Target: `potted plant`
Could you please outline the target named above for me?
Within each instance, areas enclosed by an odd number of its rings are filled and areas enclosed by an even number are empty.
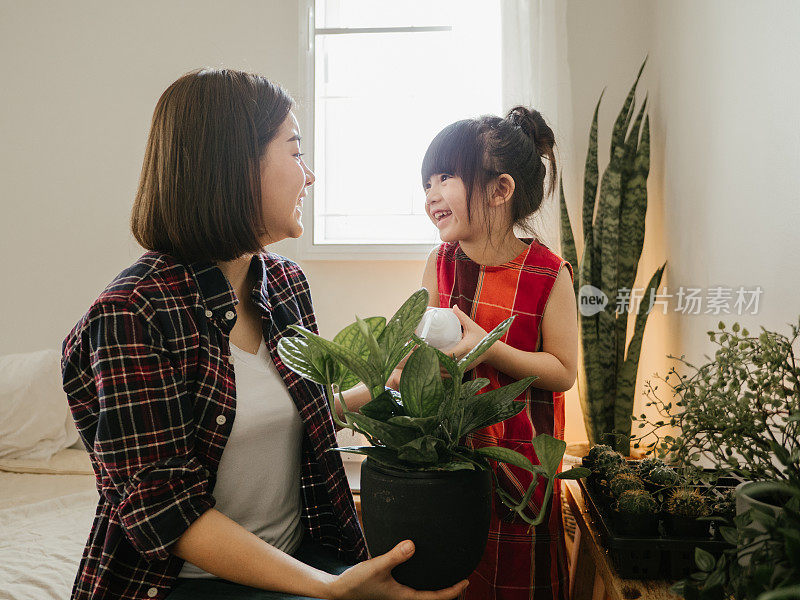
[[[649,381],[646,387],[650,403],[661,416],[654,421],[641,416],[639,427],[650,427],[633,445],[646,444],[661,454],[686,465],[704,465],[711,470],[696,470],[697,479],[708,481],[722,475],[735,476],[747,482],[737,488],[737,514],[732,527],[719,527],[720,533],[734,547],[718,558],[698,549],[696,559],[701,571],[677,587],[688,598],[777,598],[800,597],[800,382],[800,367],[795,356],[795,346],[800,336],[800,321],[788,335],[763,329],[756,336],[736,323],[730,328],[721,322],[717,331],[709,331],[709,338],[717,347],[714,357],[698,367],[681,358],[673,357],[689,373],[681,374],[673,367],[665,379],[668,397],[659,394],[657,384]]]
[[[578,374],[578,390],[590,445],[602,442],[611,444],[626,457],[630,455],[631,416],[633,412],[635,386],[642,341],[653,295],[660,284],[665,264],[653,273],[636,313],[633,333],[626,346],[629,310],[616,310],[617,298],[626,291],[630,300],[644,241],[650,152],[649,119],[645,114],[647,102],[645,98],[634,120],[636,88],[645,65],[644,60],[613,127],[609,163],[601,179],[598,194],[597,123],[602,93],[594,112],[585,169],[582,213],[583,251],[579,261],[562,185],[560,198],[562,254],[572,265],[579,265],[574,286],[579,309],[580,343],[582,359]],[[612,303],[610,307],[602,305],[597,308],[586,303],[598,300]]]
[[[642,537],[657,536],[659,519],[657,502],[650,493],[643,489],[633,489],[622,492],[616,502],[616,508],[612,512],[614,527],[620,535]]]
[[[533,473],[532,484],[520,500],[497,487],[498,498],[533,526],[540,524],[547,514],[554,484],[559,480],[586,476],[590,471],[580,467],[557,473],[567,444],[549,435],[540,435],[531,440],[540,464],[534,464],[516,451],[499,447],[471,448],[461,443],[468,433],[510,418],[525,408],[525,403],[514,401],[536,378],[530,377],[481,394],[488,379],[463,380],[467,367],[507,331],[514,317],[498,325],[460,361],[445,354],[413,335],[428,305],[428,290],[422,289],[414,293],[388,321],[381,317],[358,319],[329,341],[297,325],[292,328],[299,335],[281,338],[277,349],[283,363],[298,374],[325,387],[336,425],[363,434],[371,445],[331,449],[368,456],[362,465],[361,488],[362,515],[368,547],[373,555],[384,553],[406,537],[416,542],[414,557],[393,570],[396,580],[417,589],[439,589],[453,584],[471,574],[481,558],[488,534],[492,485],[490,461],[502,461]],[[357,412],[348,410],[341,392],[361,381],[367,386],[372,399]],[[534,520],[523,513],[538,484],[545,484],[543,507]],[[399,393],[384,387],[391,373],[410,351],[399,382]],[[333,405],[336,392],[345,411],[340,420]]]
[[[700,519],[711,515],[711,509],[707,498],[696,489],[685,487],[680,487],[673,490],[665,504],[665,526],[667,533],[675,537],[686,538],[703,538],[709,536],[709,521]]]

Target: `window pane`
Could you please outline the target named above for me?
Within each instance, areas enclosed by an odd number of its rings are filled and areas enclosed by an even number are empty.
[[[436,24],[453,25],[453,31],[440,32],[332,34],[316,36],[315,84],[315,133],[314,242],[318,244],[335,243],[429,243],[436,238],[436,229],[425,217],[420,171],[422,157],[433,136],[445,125],[462,118],[498,112],[501,106],[499,20],[498,3],[483,1],[466,11],[466,3],[459,3],[458,18]],[[361,4],[355,0],[338,0],[339,7]],[[449,4],[427,1],[426,6]]]
[[[456,0],[404,0],[400,2],[385,0],[318,0],[316,4],[315,22],[317,28],[390,27],[430,26],[449,24],[453,19],[453,14],[462,9],[465,5],[476,4],[474,0],[467,2]],[[474,6],[465,6],[469,10],[474,10]]]

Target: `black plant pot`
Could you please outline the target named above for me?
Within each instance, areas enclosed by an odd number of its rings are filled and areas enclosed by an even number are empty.
[[[700,520],[697,518],[666,513],[664,520],[665,530],[670,537],[689,539],[706,538],[710,537],[710,520]]]
[[[469,576],[479,563],[487,543],[492,497],[491,472],[470,470],[425,472],[406,472],[385,467],[367,459],[361,465],[361,506],[365,535],[370,553],[373,557],[387,552],[402,540],[412,539],[416,549],[413,557],[392,570],[392,575],[398,582],[419,590],[434,590],[448,587]]]
[[[612,526],[618,535],[641,538],[658,537],[659,533],[658,527],[659,523],[659,514],[636,514],[622,513],[616,510],[610,510]]]

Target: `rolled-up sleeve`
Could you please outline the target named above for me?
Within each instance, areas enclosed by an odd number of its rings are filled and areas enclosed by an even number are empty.
[[[98,399],[97,424],[93,452],[111,483],[108,494],[124,531],[134,548],[147,560],[162,560],[170,557],[169,549],[195,520],[215,504],[210,487],[209,473],[194,453],[195,429],[192,400],[166,346],[163,335],[145,309],[129,302],[96,304],[88,315],[87,340],[91,355],[91,372]]]

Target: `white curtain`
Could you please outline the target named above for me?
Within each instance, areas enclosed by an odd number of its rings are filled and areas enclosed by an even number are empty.
[[[558,150],[559,167],[563,170],[564,187],[567,192],[578,189],[579,173],[572,155],[572,108],[570,74],[567,58],[567,32],[566,19],[567,3],[562,0],[501,0],[502,26],[502,43],[503,105],[506,110],[520,104],[539,110],[554,131]],[[559,205],[556,191],[533,219],[531,224],[538,237],[552,249],[559,252]]]

